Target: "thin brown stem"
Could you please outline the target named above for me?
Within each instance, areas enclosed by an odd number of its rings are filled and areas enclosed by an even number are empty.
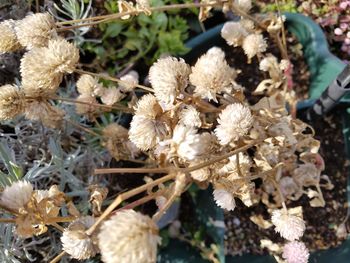
[[[134,112],[132,110],[126,107],[120,106],[115,106],[105,105],[97,103],[93,103],[84,101],[80,101],[75,99],[58,97],[51,97],[50,99],[61,101],[68,104],[82,104],[92,106],[109,109],[110,110],[117,110],[126,112],[130,113]]]
[[[153,215],[152,220],[155,222],[159,221],[160,219],[170,207],[176,199],[179,196],[175,193],[173,193],[163,206],[158,212]]]
[[[90,17],[82,19],[78,19],[61,22],[56,23],[57,26],[67,25],[68,24],[79,23],[89,21],[93,21],[100,20],[104,22],[105,22],[118,19],[124,16],[131,15],[136,15],[143,12],[142,10],[136,10],[134,11],[124,12],[116,14],[112,14],[100,16]],[[213,6],[220,6],[224,3],[228,1],[226,0],[222,0],[212,3],[194,3],[176,4],[161,6],[155,7],[151,7],[150,10],[151,12],[158,11],[167,11],[177,9],[183,9]],[[87,26],[83,24],[79,26]]]
[[[54,258],[54,259],[49,262],[51,263],[58,263],[63,256],[67,254],[65,253],[67,252],[63,251],[58,255]]]
[[[174,167],[167,167],[165,168],[107,168],[95,169],[94,174],[96,175],[100,174],[117,173],[122,173],[120,174],[127,173],[168,173],[172,171],[176,171],[178,170]]]
[[[4,210],[12,214],[13,215],[18,215],[18,212],[5,206],[1,204],[0,205],[0,209]]]
[[[63,232],[64,232],[64,228],[58,224],[56,223],[51,223],[50,225],[56,228],[58,231]]]
[[[17,221],[15,219],[11,218],[0,218],[0,223],[14,223]]]
[[[45,222],[46,224],[59,223],[71,222],[75,220],[77,218],[75,217],[52,217],[54,218],[50,218]]]
[[[125,85],[129,85],[129,83],[117,78],[111,77],[111,76],[99,73],[95,73],[87,71],[82,70],[80,69],[76,69],[75,72],[79,74],[87,74],[96,77],[108,80],[119,83],[120,84]],[[136,85],[134,86],[139,88],[153,93],[155,91],[151,88],[143,85],[138,84],[134,84]]]
[[[232,11],[241,16],[252,21],[259,27],[263,29],[267,29],[266,28],[262,23],[252,16],[240,9],[236,4],[232,3],[231,2],[231,7]]]
[[[109,215],[119,204],[127,199],[140,193],[150,188],[158,185],[165,182],[173,179],[176,177],[176,173],[173,173],[160,178],[156,180],[126,192],[119,195],[117,197],[107,208],[91,227],[85,232],[89,235],[90,235],[94,232],[97,227],[105,218],[109,216]]]

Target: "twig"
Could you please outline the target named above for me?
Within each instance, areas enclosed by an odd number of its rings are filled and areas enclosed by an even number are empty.
[[[101,135],[91,130],[90,129],[83,126],[69,119],[65,119],[65,121],[66,121],[72,125],[80,129],[81,129],[86,132],[92,135],[100,137]]]
[[[153,187],[162,183],[173,179],[176,177],[176,173],[172,174],[170,174],[160,178],[156,180],[126,192],[119,195],[117,197],[107,208],[91,227],[85,232],[89,235],[90,235],[94,232],[98,225],[107,217],[108,217],[111,212],[122,202],[133,196],[134,196],[146,190],[151,187]]]
[[[129,85],[129,83],[120,79],[112,77],[108,75],[97,73],[90,72],[79,69],[76,69],[75,72],[79,74],[86,74],[100,78],[112,81],[119,83],[123,85]],[[137,84],[134,85],[134,86],[139,88],[153,93],[155,91],[151,88],[143,85]]]
[[[0,218],[0,223],[14,223],[17,221],[15,219],[11,218]]]
[[[54,258],[54,259],[49,262],[51,263],[58,263],[60,260],[66,253],[67,252],[63,251],[58,255]]]
[[[64,228],[58,224],[56,223],[51,223],[51,225],[61,232],[64,232]]]

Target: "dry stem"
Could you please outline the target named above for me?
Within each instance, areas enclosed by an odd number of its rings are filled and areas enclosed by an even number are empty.
[[[49,262],[51,263],[58,263],[60,260],[66,253],[67,252],[63,251],[58,255],[54,258],[54,259]]]

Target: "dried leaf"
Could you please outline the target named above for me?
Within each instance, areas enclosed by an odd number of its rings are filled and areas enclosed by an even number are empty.
[[[273,224],[269,221],[265,220],[262,215],[252,215],[254,216],[250,216],[250,220],[261,228],[263,229],[267,229],[271,227]]]
[[[91,193],[89,201],[92,207],[92,212],[95,216],[99,216],[101,214],[101,210],[102,204],[105,199],[106,198],[108,193],[108,189],[104,187],[101,187],[97,185],[91,185],[89,188],[90,193]]]

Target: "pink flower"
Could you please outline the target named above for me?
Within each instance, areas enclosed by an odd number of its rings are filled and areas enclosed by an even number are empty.
[[[341,2],[339,5],[340,8],[344,10],[347,8],[348,4],[348,2]]]
[[[286,244],[283,248],[283,252],[282,256],[287,262],[288,263],[307,263],[309,258],[309,252],[304,243],[302,242],[297,241],[293,241]]]
[[[346,23],[342,23],[341,22],[340,27],[344,32],[348,27],[348,24]]]

